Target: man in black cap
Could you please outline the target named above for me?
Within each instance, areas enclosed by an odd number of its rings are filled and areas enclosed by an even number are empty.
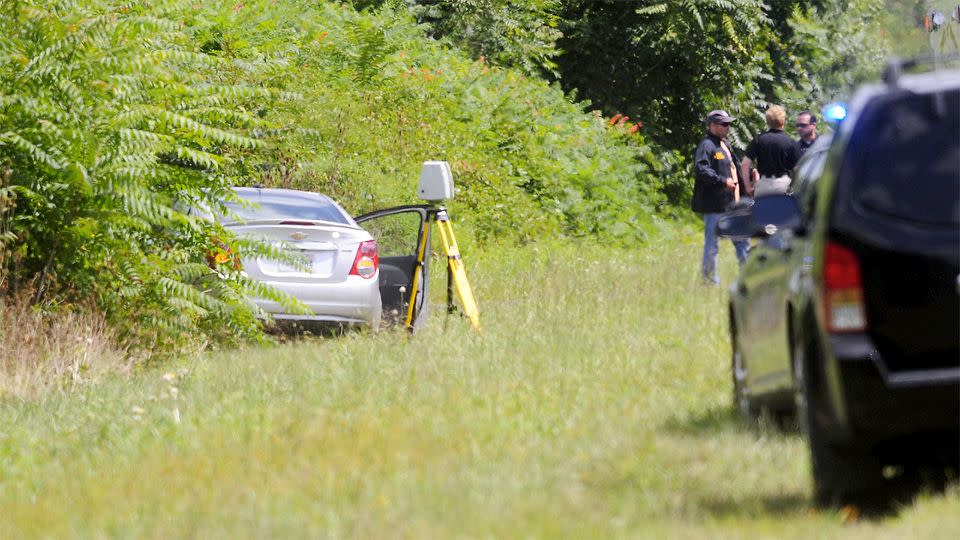
[[[798,114],[796,121],[796,126],[797,132],[800,137],[797,141],[799,152],[801,156],[813,143],[817,137],[817,118],[811,111],[804,111]]]
[[[706,116],[707,134],[698,144],[695,154],[695,184],[691,208],[703,216],[705,226],[701,273],[703,279],[716,285],[720,284],[717,263],[719,248],[719,238],[717,234],[717,227],[719,220],[729,203],[739,198],[739,193],[745,193],[745,186],[737,171],[736,158],[726,141],[730,128],[730,124],[736,119],[723,110],[713,110]],[[749,240],[733,240],[737,258],[741,264],[745,261],[749,247]]]

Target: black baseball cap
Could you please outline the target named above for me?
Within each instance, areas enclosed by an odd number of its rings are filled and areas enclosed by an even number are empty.
[[[720,123],[728,123],[732,122],[737,119],[730,115],[724,110],[714,110],[709,112],[706,118],[706,122],[709,124]]]

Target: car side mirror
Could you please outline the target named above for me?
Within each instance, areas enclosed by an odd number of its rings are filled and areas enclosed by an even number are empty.
[[[752,208],[755,203],[753,199],[745,198],[737,202],[730,205],[727,210],[718,222],[718,233],[720,237],[733,239],[737,240],[750,238],[753,229]]]
[[[771,236],[784,229],[796,231],[803,227],[803,218],[799,203],[792,195],[778,194],[756,198],[752,206],[734,207],[722,216],[718,224],[718,231],[720,236],[725,238],[740,239],[751,237],[766,237]]]

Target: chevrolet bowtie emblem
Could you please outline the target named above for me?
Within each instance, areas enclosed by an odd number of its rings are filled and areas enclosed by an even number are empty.
[[[294,232],[289,235],[292,240],[299,241],[304,239],[308,236],[306,233],[300,232]]]

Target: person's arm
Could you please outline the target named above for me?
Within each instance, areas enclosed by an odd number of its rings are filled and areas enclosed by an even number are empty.
[[[758,141],[758,137],[755,137],[748,145],[744,153],[744,157],[741,163],[741,174],[747,184],[747,191],[749,195],[753,195],[759,175],[756,169],[751,170],[754,161],[758,155],[757,149]]]
[[[748,157],[745,156],[742,160],[741,165],[741,177],[743,180],[748,194],[752,194],[755,187],[753,178],[751,174],[752,160]]]
[[[723,184],[726,183],[726,178],[721,176],[715,171],[711,165],[711,161],[715,152],[720,151],[706,139],[696,148],[695,159],[695,173],[698,178],[704,181]]]
[[[796,144],[791,147],[791,150],[789,160],[788,174],[792,176],[794,169],[800,158],[802,153],[800,148],[800,144]]]

